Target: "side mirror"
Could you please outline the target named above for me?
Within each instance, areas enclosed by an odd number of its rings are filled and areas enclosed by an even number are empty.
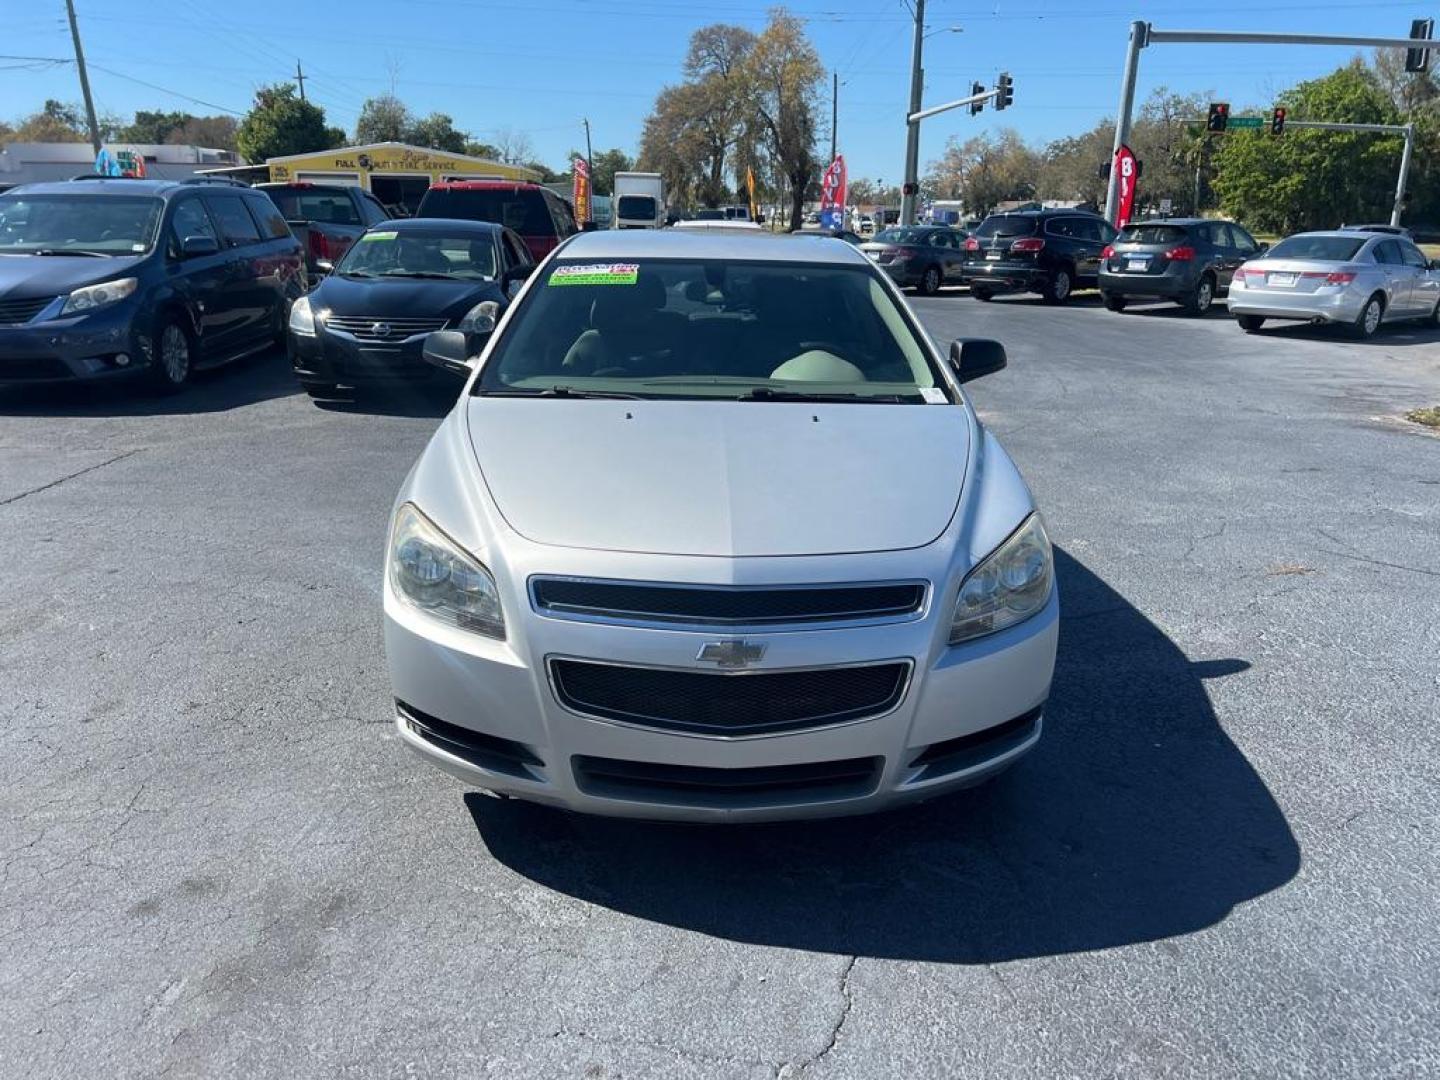
[[[592,220],[588,220],[582,223],[581,228],[581,232],[591,232],[599,230],[599,222]]]
[[[334,268],[334,264],[331,260],[325,259],[320,259],[316,261],[317,272],[321,275],[327,275],[333,272]]]
[[[457,330],[438,330],[427,335],[423,343],[422,356],[426,362],[456,374],[467,375],[474,369],[478,356],[471,355],[470,341],[467,333]],[[493,319],[490,326],[493,330]]]
[[[213,236],[201,235],[186,236],[182,241],[181,248],[182,257],[189,258],[215,254],[220,250],[217,240]]]
[[[1260,242],[1258,245],[1258,253],[1263,255],[1269,251],[1271,246],[1268,242]]]
[[[1427,265],[1429,270],[1440,270],[1440,259],[1431,259]]]
[[[992,339],[966,338],[951,342],[949,357],[950,364],[962,383],[1003,370],[1007,365],[1007,357],[1004,345]]]
[[[508,297],[519,291],[515,287],[529,278],[535,269],[535,264],[523,264],[504,271],[501,278],[501,284]]]

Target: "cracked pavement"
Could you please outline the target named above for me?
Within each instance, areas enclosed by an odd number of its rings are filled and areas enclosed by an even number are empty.
[[[107,391],[0,392],[0,397],[0,1075],[692,1078],[1420,1076],[1440,1072],[1440,845],[1434,825],[1440,770],[1440,440],[1393,420],[1410,407],[1440,403],[1440,333],[1397,327],[1365,346],[1301,327],[1245,336],[1222,313],[1191,321],[1160,307],[1114,316],[1085,294],[1061,311],[1024,297],[984,304],[950,293],[914,304],[935,337],[999,336],[1012,368],[973,387],[973,400],[1031,481],[1055,540],[1064,611],[1058,675],[1041,749],[992,786],[877,818],[725,830],[575,818],[470,792],[407,754],[391,735],[379,620],[380,565],[388,507],[446,402],[408,393],[323,409],[297,393],[279,356],[204,377],[187,397],[163,401]]]

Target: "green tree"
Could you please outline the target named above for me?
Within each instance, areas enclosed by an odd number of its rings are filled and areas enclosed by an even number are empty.
[[[592,181],[595,193],[601,195],[614,195],[614,173],[629,171],[634,168],[634,160],[617,147],[594,154],[591,164],[592,170]]]
[[[1283,232],[1338,226],[1343,223],[1387,218],[1392,197],[1400,149],[1400,138],[1367,133],[1290,129],[1278,140],[1267,131],[1236,131],[1221,137],[1212,155],[1216,174],[1212,184],[1225,212],[1255,230]],[[1399,123],[1399,112],[1374,72],[1358,60],[1326,76],[1299,84],[1278,97],[1292,119],[1360,123]]]
[[[191,114],[181,111],[173,112],[137,110],[131,123],[122,127],[116,135],[119,141],[143,144],[162,144],[168,142],[173,133],[195,119]]]
[[[345,133],[340,129],[326,126],[324,109],[299,98],[294,83],[280,83],[262,87],[256,92],[254,104],[241,122],[236,133],[237,148],[250,162],[262,162],[271,158],[328,149],[345,144]]]
[[[740,68],[750,92],[750,105],[759,121],[755,128],[762,134],[772,169],[787,184],[790,204],[789,229],[800,229],[806,195],[821,166],[816,157],[817,119],[821,85],[826,73],[817,52],[805,33],[802,21],[784,9],[772,8],[769,22]]]
[[[236,151],[237,120],[225,114],[201,117],[191,117],[185,124],[171,132],[166,141],[173,144],[189,145]]]
[[[86,125],[77,106],[48,98],[40,111],[22,118],[18,121],[10,138],[14,142],[87,142],[89,137]]]
[[[930,167],[927,179],[937,198],[961,198],[968,212],[978,215],[987,213],[1000,202],[1035,198],[1037,191],[1037,181],[1041,168],[1041,156],[1030,148],[1014,129],[1007,128],[996,134],[983,134],[960,143],[952,137],[941,159]]]
[[[393,95],[384,95],[368,99],[363,103],[355,128],[355,139],[358,144],[367,145],[385,142],[405,142],[407,133],[413,124],[413,119],[407,107]]]
[[[431,149],[456,153],[464,153],[467,143],[467,135],[454,127],[453,119],[447,114],[435,112],[416,120],[407,129],[403,141]]]
[[[492,144],[479,141],[467,140],[464,144],[462,152],[470,156],[492,161],[499,161],[500,149]]]

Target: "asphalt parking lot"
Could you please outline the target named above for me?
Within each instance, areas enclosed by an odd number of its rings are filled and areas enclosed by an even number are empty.
[[[1112,315],[1089,293],[1064,310],[1024,297],[985,304],[949,293],[914,304],[935,337],[998,336],[1010,347],[1011,369],[974,385],[974,401],[1028,476],[1055,538],[1064,612],[1057,679],[1040,750],[992,786],[878,818],[736,830],[586,820],[475,795],[405,752],[392,734],[380,634],[380,572],[385,521],[396,489],[446,407],[443,396],[393,395],[319,407],[297,391],[279,355],[208,376],[170,401],[93,392],[0,394],[0,853],[0,1075],[474,1077],[1413,1077],[1440,1072],[1440,732],[1440,440],[1394,417],[1440,400],[1440,333],[1401,326],[1366,344],[1299,327],[1246,336],[1220,311],[1196,321],[1165,307]]]

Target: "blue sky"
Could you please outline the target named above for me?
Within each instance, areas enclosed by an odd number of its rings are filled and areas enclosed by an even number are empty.
[[[247,108],[255,85],[289,77],[298,56],[304,63],[311,98],[327,107],[330,122],[352,129],[363,99],[391,89],[417,112],[444,111],[482,140],[507,127],[529,132],[539,158],[559,168],[568,150],[583,146],[582,115],[591,120],[595,148],[636,149],[643,119],[659,88],[677,80],[689,33],[717,20],[761,29],[769,5],[761,0],[717,0],[701,4],[645,0],[350,0],[343,4],[310,0],[156,0],[76,0],[98,109],[129,115],[138,107],[214,111],[176,94],[237,111]],[[938,32],[926,42],[927,105],[964,95],[975,78],[990,84],[1001,69],[1015,78],[1016,104],[1002,114],[945,113],[923,125],[922,163],[939,156],[947,138],[1010,125],[1036,143],[1083,130],[1114,112],[1129,20],[1140,17],[1168,29],[1205,28],[1406,35],[1411,19],[1436,14],[1440,5],[1388,0],[1215,0],[1208,4],[1185,0],[928,0],[927,24],[934,29],[962,25],[963,33]],[[841,74],[839,141],[853,176],[898,180],[902,164],[912,18],[903,0],[796,0],[789,8],[805,18],[824,63]],[[1309,47],[1164,45],[1143,52],[1139,96],[1158,86],[1209,93],[1240,107],[1266,104],[1277,90],[1345,63],[1355,50]],[[0,53],[65,58],[71,47],[61,0],[7,0]],[[73,66],[38,68],[0,59],[0,116],[13,117],[36,109],[46,97],[79,100]]]

